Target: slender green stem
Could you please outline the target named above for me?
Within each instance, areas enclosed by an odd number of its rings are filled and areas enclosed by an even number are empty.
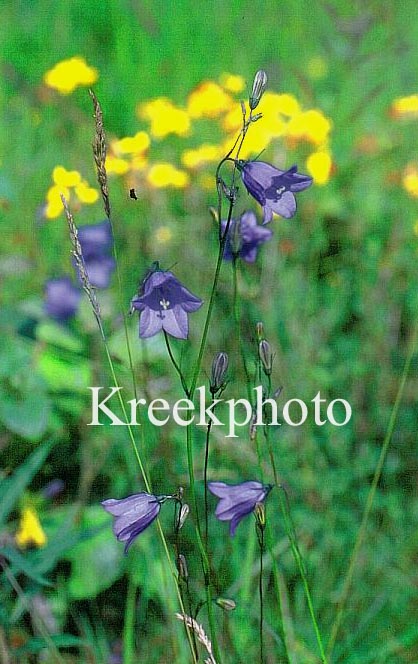
[[[260,614],[259,634],[260,644],[260,664],[264,664],[264,636],[263,632],[264,628],[264,616],[263,593],[263,561],[264,539],[264,531],[262,528],[259,536],[260,556],[259,590]]]
[[[134,642],[135,620],[136,596],[137,586],[130,574],[128,577],[128,584],[125,608],[123,636],[123,660],[124,664],[133,664],[134,660]]]
[[[205,517],[205,544],[207,549],[208,543],[208,488],[207,484],[208,480],[207,474],[208,474],[209,447],[210,440],[210,436],[212,425],[212,421],[213,420],[209,419],[206,431],[205,447],[204,470],[204,495]]]
[[[346,603],[348,598],[359,553],[366,534],[366,530],[378,484],[382,473],[387,453],[392,437],[398,414],[399,409],[410,367],[416,348],[418,336],[418,322],[413,332],[408,353],[403,370],[398,390],[391,414],[386,434],[382,446],[380,454],[368,495],[362,519],[351,556],[347,572],[341,594],[337,607],[336,616],[331,630],[331,634],[327,646],[328,657],[331,658],[342,620]]]
[[[238,287],[238,257],[234,256],[232,263],[233,283],[233,311],[238,341],[238,345],[246,378],[247,393],[250,403],[252,399],[251,388],[251,379],[247,365],[241,331],[241,320],[240,303]]]
[[[170,342],[166,330],[163,331],[167,350],[171,361],[180,379],[183,389],[185,393],[186,397],[188,397],[188,390],[184,375],[183,374],[180,367],[177,362],[174,356],[172,351]]]

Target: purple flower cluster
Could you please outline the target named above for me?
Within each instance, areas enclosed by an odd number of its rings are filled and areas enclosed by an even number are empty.
[[[106,220],[97,224],[81,226],[78,231],[78,235],[87,274],[91,285],[96,288],[107,288],[110,283],[111,276],[115,268],[115,260],[109,255],[113,245],[112,233],[109,221]],[[73,283],[70,277],[66,276],[48,280],[45,285],[44,311],[50,317],[60,322],[65,322],[75,315],[80,303],[82,292],[81,288]]]
[[[101,503],[105,510],[115,517],[113,525],[113,531],[117,539],[125,543],[125,554],[136,537],[146,529],[158,516],[161,508],[161,504],[171,496],[156,496],[145,492],[141,492],[120,500],[112,499],[105,500]],[[264,485],[257,481],[248,481],[235,485],[231,485],[221,482],[209,482],[208,487],[211,492],[220,499],[215,512],[216,517],[221,521],[230,521],[230,535],[234,536],[237,525],[244,517],[253,512],[257,504],[264,502],[272,487],[271,485]]]

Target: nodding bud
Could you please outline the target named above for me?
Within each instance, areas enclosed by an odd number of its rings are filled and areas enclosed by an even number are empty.
[[[213,395],[224,389],[225,385],[225,378],[229,363],[228,355],[224,352],[218,352],[213,359],[212,366],[210,382],[210,390]]]
[[[267,73],[263,70],[259,70],[255,75],[253,83],[252,91],[249,100],[249,105],[251,110],[254,110],[258,105],[266,88],[267,84]]]
[[[183,526],[189,514],[190,510],[189,505],[185,503],[185,504],[182,505],[179,516],[178,521],[178,530],[180,530]]]
[[[215,603],[225,611],[231,611],[235,609],[236,607],[236,603],[234,600],[225,598],[216,598]]]
[[[264,330],[264,326],[262,322],[260,321],[256,323],[256,331],[257,341],[259,342],[265,338]]]
[[[179,554],[177,558],[177,568],[179,573],[179,577],[185,581],[187,581],[189,576],[187,563],[184,555],[183,554]]]
[[[267,340],[264,339],[259,342],[259,357],[262,364],[263,370],[266,375],[270,376],[272,372],[273,358],[273,353],[270,345]]]
[[[256,437],[257,433],[257,424],[256,426],[257,418],[257,414],[255,411],[251,420],[249,431],[249,437],[251,441],[254,441]]]
[[[266,523],[266,516],[264,503],[259,503],[255,504],[254,513],[257,527],[261,529],[262,530],[264,530]]]

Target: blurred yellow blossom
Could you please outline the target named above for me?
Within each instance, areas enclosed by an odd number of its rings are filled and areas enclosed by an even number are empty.
[[[47,542],[47,538],[43,530],[36,512],[33,508],[28,507],[23,509],[18,530],[15,537],[17,545],[22,548],[32,545],[39,547],[43,547]]]
[[[108,174],[125,175],[129,170],[129,162],[124,159],[120,158],[107,154],[106,159],[105,166],[106,164],[106,170]]]
[[[171,133],[183,136],[188,134],[190,129],[190,118],[185,110],[177,107],[168,98],[163,97],[142,103],[138,106],[137,111],[139,117],[150,122],[150,131],[153,136],[159,138],[163,138]]]
[[[79,86],[86,86],[91,85],[97,81],[98,77],[97,69],[88,66],[84,58],[76,56],[58,63],[50,70],[44,74],[44,81],[47,86],[56,90],[60,93],[66,95],[71,93]]]
[[[83,203],[90,204],[94,203],[99,199],[99,195],[97,190],[89,186],[87,182],[83,181],[75,187],[75,192],[79,201]]]
[[[245,87],[245,81],[243,77],[239,75],[235,75],[227,73],[223,73],[220,79],[220,82],[223,88],[232,93],[238,93],[242,91]]]
[[[147,180],[150,185],[156,188],[161,188],[173,186],[173,187],[180,188],[186,187],[189,182],[189,177],[187,173],[177,169],[171,163],[160,163],[152,165],[149,170],[146,177]]]
[[[307,72],[311,79],[317,80],[323,78],[327,75],[328,71],[328,63],[322,56],[318,55],[313,57],[308,61],[307,66]]]
[[[68,171],[62,166],[56,166],[53,170],[52,177],[55,184],[62,187],[73,187],[78,185],[81,181],[81,176],[79,172],[74,170],[72,171]]]
[[[286,133],[288,137],[299,140],[305,140],[319,146],[323,144],[327,141],[329,133],[331,129],[331,122],[320,110],[312,109],[293,116],[288,123]]]
[[[182,162],[186,167],[191,169],[196,168],[204,164],[217,161],[221,159],[224,153],[220,146],[209,144],[204,144],[197,148],[184,151],[181,158]]]
[[[263,96],[258,109],[263,114],[263,118],[267,115],[275,118],[278,113],[290,117],[292,117],[300,112],[300,105],[296,98],[292,95],[287,93],[279,94],[270,92],[266,92]]]
[[[155,230],[155,238],[157,242],[161,244],[165,244],[171,241],[173,234],[171,229],[167,226],[161,226]]]
[[[111,145],[112,149],[115,153],[128,154],[134,154],[141,153],[145,151],[149,148],[150,144],[150,139],[148,135],[145,131],[139,131],[132,137],[125,137],[119,140],[113,141]]]
[[[409,164],[406,168],[403,175],[402,182],[404,188],[410,195],[414,197],[418,197],[418,171],[417,166],[413,164]]]
[[[418,220],[417,220],[414,225],[414,231],[415,235],[417,235],[418,237]]]
[[[327,150],[320,150],[309,155],[309,156],[306,162],[306,166],[309,174],[314,178],[314,182],[319,185],[323,185],[327,183],[330,176],[332,165],[332,161],[331,156]]]
[[[403,116],[407,116],[418,117],[418,94],[414,94],[412,95],[403,97],[395,99],[392,104],[391,109],[392,114],[396,117]]]
[[[63,211],[63,207],[61,199],[61,194],[65,197],[68,202],[70,199],[70,192],[68,188],[62,185],[54,184],[48,189],[46,198],[47,202],[44,212],[44,216],[48,219],[54,219],[58,217]]]
[[[133,155],[130,166],[132,170],[142,170],[147,167],[148,161],[144,156],[143,154],[136,154],[138,155]]]
[[[189,94],[187,108],[190,117],[195,118],[216,118],[221,114],[231,109],[236,103],[233,99],[220,85],[213,81],[205,81],[200,84]]]

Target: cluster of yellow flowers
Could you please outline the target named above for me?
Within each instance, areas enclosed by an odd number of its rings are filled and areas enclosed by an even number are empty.
[[[88,86],[94,84],[98,78],[98,73],[96,69],[87,65],[83,57],[74,57],[57,63],[54,67],[46,72],[44,76],[44,83],[49,87],[64,95],[71,94],[78,86]]]
[[[242,125],[242,107],[237,96],[244,91],[246,84],[242,76],[224,73],[218,81],[211,80],[203,81],[189,93],[185,105],[181,107],[165,96],[139,103],[136,110],[139,120],[147,124],[146,130],[141,129],[133,136],[127,136],[111,142],[106,161],[107,173],[119,176],[126,176],[134,187],[138,179],[136,173],[141,172],[141,182],[152,188],[186,188],[190,182],[190,173],[203,170],[199,182],[205,187],[205,169],[208,165],[217,163],[230,149]],[[332,171],[332,157],[330,147],[331,122],[318,108],[304,109],[293,95],[266,91],[257,110],[263,117],[251,125],[239,156],[244,159],[255,157],[280,138],[290,150],[303,142],[308,149],[305,167],[318,185],[327,184]],[[78,172],[57,167],[52,175],[54,183],[48,191],[45,213],[46,218],[54,218],[62,212],[60,192],[69,197],[69,189],[73,188],[80,203],[91,203],[97,201],[98,193],[84,182]],[[66,95],[80,85],[89,85],[97,79],[97,71],[87,66],[83,58],[72,58],[58,64],[44,76],[45,83]],[[167,161],[149,163],[149,153],[152,144],[173,135],[185,139],[198,133],[202,127],[206,136],[211,133],[218,136],[217,142],[204,142],[199,145],[185,148],[179,156],[181,167]]]
[[[83,180],[80,173],[76,170],[68,171],[61,165],[54,167],[52,174],[53,183],[47,191],[44,213],[45,218],[49,219],[53,219],[57,217],[62,213],[63,209],[61,194],[65,197],[68,202],[71,198],[71,193],[73,190],[79,203],[86,204],[90,204],[95,203],[98,199],[99,195],[97,190],[89,186],[87,182]]]
[[[188,172],[199,170],[212,163],[217,163],[229,150],[242,125],[242,108],[235,96],[245,88],[244,78],[225,73],[219,81],[204,81],[189,93],[185,107],[178,107],[165,96],[139,104],[137,108],[138,117],[149,124],[148,134],[142,131],[138,133],[144,139],[133,150],[125,150],[121,144],[126,141],[133,145],[131,137],[113,142],[107,161],[108,172],[122,175],[135,170],[143,170],[146,182],[152,187],[186,187],[190,180]],[[245,159],[259,154],[278,138],[284,139],[291,150],[302,141],[313,148],[306,161],[306,168],[318,184],[325,184],[329,179],[332,167],[332,159],[329,142],[332,125],[330,120],[319,109],[303,109],[293,95],[265,92],[258,109],[263,118],[254,123],[247,135],[239,156]],[[179,157],[185,170],[181,170],[169,163],[159,163],[148,166],[147,152],[152,140],[160,140],[170,135],[175,135],[185,138],[192,134],[195,123],[201,120],[216,120],[223,138],[217,143],[205,142],[195,147],[185,149]]]

